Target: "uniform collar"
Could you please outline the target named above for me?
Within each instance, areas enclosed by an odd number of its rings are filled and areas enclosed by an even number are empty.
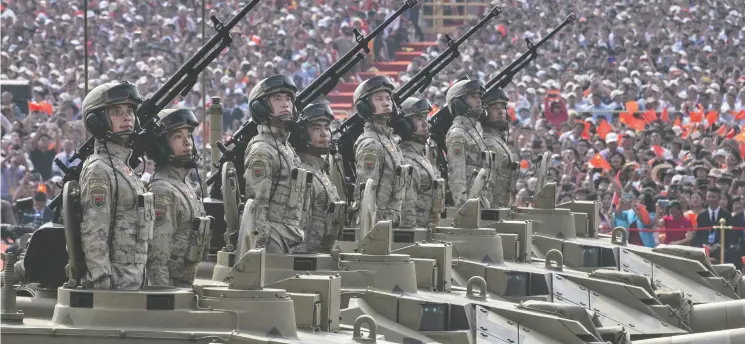
[[[181,181],[185,181],[190,169],[183,168],[170,165],[166,165],[164,166],[156,166],[155,170],[155,174],[166,176],[172,179]]]
[[[400,146],[402,150],[415,152],[418,154],[422,154],[424,149],[424,144],[413,140],[408,140],[400,143]]]
[[[482,127],[478,119],[472,118],[470,118],[466,116],[457,116],[454,120],[453,124],[458,124],[467,128],[471,129],[475,129],[480,132],[482,131]]]
[[[119,144],[109,141],[96,140],[94,144],[94,149],[97,154],[108,154],[119,159],[123,161],[128,165],[129,160],[132,154],[132,150]]]
[[[370,121],[365,123],[365,129],[376,131],[379,134],[384,135],[388,138],[391,139],[392,132],[392,128],[386,125],[376,124]]]
[[[268,135],[273,137],[277,140],[283,142],[281,143],[285,143],[289,137],[289,133],[283,128],[279,128],[265,124],[262,124],[258,126],[259,133],[264,135]]]
[[[301,161],[306,164],[310,166],[314,171],[318,171],[324,168],[326,162],[324,158],[320,156],[317,156],[311,153],[307,152],[302,152],[298,154]]]

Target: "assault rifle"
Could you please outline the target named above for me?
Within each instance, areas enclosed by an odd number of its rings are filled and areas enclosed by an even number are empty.
[[[297,94],[294,103],[296,111],[302,110],[320,95],[326,95],[335,88],[340,78],[367,55],[370,53],[369,43],[405,11],[416,5],[419,0],[406,0],[402,6],[396,10],[393,14],[366,36],[362,35],[357,29],[353,30],[357,44],[325,71],[308,86]],[[206,184],[211,185],[210,198],[222,198],[220,194],[221,186],[221,168],[225,162],[232,161],[239,176],[240,190],[245,190],[245,180],[243,180],[244,168],[244,153],[248,143],[258,132],[258,124],[251,119],[242,124],[227,142],[216,142],[216,146],[223,154],[217,166],[218,170],[207,179]],[[230,149],[226,147],[233,145]]]
[[[170,105],[177,95],[185,96],[197,82],[198,75],[226,48],[232,44],[230,33],[231,29],[251,11],[260,0],[252,0],[234,17],[227,24],[223,24],[214,14],[210,16],[216,32],[214,36],[180,67],[174,75],[150,97],[140,104],[136,111],[136,115],[142,129],[135,133],[130,141],[130,147],[133,151],[129,164],[132,168],[136,168],[140,162],[140,158],[145,154],[147,145],[153,144],[163,129],[161,124],[158,120],[157,114]],[[62,184],[79,179],[83,163],[93,152],[95,138],[89,138],[73,155],[68,162],[80,160],[79,164],[69,168],[57,158],[54,163],[65,173]],[[50,208],[56,211],[57,218],[59,218],[62,198],[60,194],[51,201]]]
[[[420,71],[413,77],[395,91],[392,96],[392,100],[397,106],[417,92],[423,92],[430,84],[435,76],[451,62],[460,55],[459,49],[460,45],[481,28],[490,20],[499,15],[502,11],[501,7],[495,5],[486,16],[455,41],[446,33],[445,38],[448,48],[431,61]],[[362,134],[364,127],[364,121],[359,114],[355,114],[342,123],[335,133],[341,133],[337,143],[335,143],[342,155],[345,176],[347,176],[351,179],[356,180],[354,143],[358,137]]]
[[[538,48],[544,44],[557,33],[567,25],[576,20],[576,16],[572,13],[557,27],[541,39],[538,43],[534,44],[528,39],[526,39],[528,50],[502,70],[485,84],[485,88],[489,90],[495,87],[504,88],[512,81],[513,77],[537,57]],[[430,124],[430,138],[436,143],[437,147],[436,157],[437,159],[437,166],[442,176],[447,179],[447,174],[448,170],[447,166],[445,140],[446,135],[454,119],[447,106],[443,105],[429,120]]]

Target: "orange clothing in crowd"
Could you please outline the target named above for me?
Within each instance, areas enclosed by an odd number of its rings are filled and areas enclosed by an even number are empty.
[[[696,228],[698,227],[697,220],[697,215],[699,215],[691,210],[689,210],[684,213],[685,218],[687,219],[691,222],[692,228]]]

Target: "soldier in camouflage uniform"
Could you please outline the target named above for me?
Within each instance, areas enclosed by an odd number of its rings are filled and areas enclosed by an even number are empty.
[[[507,117],[507,105],[509,98],[503,89],[495,87],[484,94],[482,100],[486,107],[486,116],[482,117],[482,124],[484,132],[484,139],[489,150],[496,153],[496,157],[491,175],[490,185],[491,195],[490,203],[492,208],[499,208],[510,207],[515,191],[515,187],[517,179],[516,175],[519,165],[507,143],[507,131],[509,128],[509,123]]]
[[[432,108],[430,102],[426,99],[408,98],[401,105],[403,117],[394,126],[396,133],[401,139],[400,147],[403,154],[405,163],[413,167],[410,186],[406,193],[406,198],[402,206],[402,217],[401,228],[408,228],[419,227],[426,228],[432,228],[438,223],[444,200],[444,181],[440,176],[439,171],[431,164],[429,159],[424,154],[429,134],[429,128],[427,117]],[[434,183],[442,183],[438,189],[443,191],[436,193]]]
[[[305,203],[304,196],[297,199],[291,199],[291,187],[292,169],[301,168],[301,161],[291,146],[287,143],[289,132],[286,126],[294,121],[294,108],[293,104],[297,88],[289,77],[282,75],[275,75],[260,81],[249,93],[249,107],[252,119],[258,123],[258,134],[248,143],[245,155],[245,196],[254,200],[255,209],[254,220],[255,228],[241,228],[242,233],[256,232],[255,248],[265,248],[267,253],[291,253],[292,249],[303,241],[305,236],[300,223]],[[242,221],[241,227],[249,225]]]
[[[400,222],[400,213],[405,191],[405,180],[396,176],[396,169],[403,166],[403,156],[395,141],[390,123],[391,118],[395,113],[395,106],[391,98],[394,86],[386,76],[376,76],[361,83],[355,90],[353,101],[358,114],[365,120],[364,133],[355,141],[355,155],[357,179],[355,188],[354,199],[359,201],[362,195],[360,186],[370,179],[375,182],[377,203],[376,221],[390,220],[395,228]]]
[[[460,207],[467,201],[469,192],[473,182],[474,171],[477,171],[484,167],[484,160],[481,153],[488,152],[482,134],[482,129],[479,119],[483,114],[483,108],[481,100],[484,90],[482,84],[476,80],[461,80],[451,85],[446,94],[446,100],[451,113],[455,117],[453,123],[446,136],[446,143],[448,167],[448,182],[456,208]],[[486,189],[482,195],[488,200],[490,196]]]
[[[165,130],[154,144],[148,146],[148,154],[156,163],[155,172],[148,187],[154,196],[155,219],[153,239],[150,244],[147,265],[148,285],[163,286],[191,287],[195,278],[197,264],[201,261],[210,235],[210,218],[206,217],[206,213],[201,201],[193,188],[186,180],[190,171],[196,168],[199,160],[199,155],[193,141],[192,132],[199,124],[193,112],[186,109],[166,109],[157,114]]]
[[[127,146],[131,136],[138,128],[138,122],[133,110],[143,101],[135,85],[127,83],[110,82],[93,88],[83,101],[83,112],[85,128],[95,139],[93,154],[85,160],[80,177],[83,215],[81,226],[81,245],[88,271],[82,282],[84,287],[98,289],[139,290],[144,282],[145,265],[147,258],[148,242],[152,237],[154,215],[152,194],[148,192],[140,179],[128,164],[132,152]]]
[[[303,229],[305,233],[305,241],[293,250],[297,252],[318,253],[330,253],[335,244],[337,236],[343,228],[346,207],[336,208],[343,203],[335,186],[331,181],[326,169],[327,162],[323,157],[329,154],[329,148],[331,141],[330,123],[334,118],[333,112],[327,103],[310,104],[305,108],[290,138],[290,142],[297,152],[302,162],[302,166],[313,174],[313,181],[310,195],[311,203],[309,209],[304,213]]]

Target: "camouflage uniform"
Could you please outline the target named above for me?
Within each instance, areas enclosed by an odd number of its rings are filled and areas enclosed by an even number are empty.
[[[401,227],[407,228],[416,227],[430,228],[439,222],[440,213],[433,210],[433,184],[436,179],[440,179],[440,173],[423,154],[424,148],[424,144],[413,141],[404,141],[400,145],[404,158],[404,163],[413,167],[411,182],[411,186],[406,193],[406,199],[402,206],[402,222]]]
[[[84,287],[99,289],[138,290],[143,285],[145,265],[147,258],[148,240],[152,239],[154,215],[152,194],[148,192],[140,179],[127,164],[132,153],[130,149],[111,142],[107,143],[97,140],[94,145],[94,153],[85,161],[80,175],[81,187],[81,201],[83,209],[83,219],[81,225],[81,245],[88,271],[83,282]],[[139,195],[144,199],[142,204],[138,204]]]
[[[149,285],[191,287],[195,278],[197,265],[202,260],[205,248],[208,242],[209,231],[205,210],[193,187],[185,181],[190,169],[166,165],[157,167],[148,188],[154,194],[155,216],[154,238],[150,247],[147,268]]]
[[[248,230],[258,233],[255,246],[261,248],[266,248],[267,253],[289,253],[304,240],[305,235],[301,227],[301,219],[305,202],[305,195],[301,195],[298,199],[290,200],[290,184],[293,168],[301,168],[301,160],[287,141],[289,134],[282,129],[262,124],[258,126],[258,133],[248,144],[245,155],[245,175],[246,184],[245,196],[255,201],[255,222],[256,228]]]
[[[515,187],[517,179],[516,174],[519,166],[516,159],[506,141],[506,132],[510,126],[507,117],[507,105],[509,98],[504,90],[500,88],[495,87],[487,90],[482,98],[483,103],[489,108],[490,105],[498,105],[497,112],[492,113],[498,117],[490,118],[491,113],[487,113],[487,116],[482,117],[482,122],[484,130],[484,139],[489,150],[495,153],[496,157],[494,163],[489,183],[492,194],[490,201],[491,207],[498,208],[510,207],[512,203],[512,199],[516,192]]]
[[[332,224],[332,217],[329,212],[332,203],[337,202],[341,200],[335,187],[332,183],[324,168],[326,161],[322,157],[306,152],[301,152],[299,156],[304,168],[313,173],[313,180],[310,197],[311,201],[308,211],[305,214],[304,226],[305,236],[305,241],[293,250],[297,252],[320,253],[329,253],[333,247],[337,237],[341,229]]]
[[[397,121],[394,130],[402,141],[399,145],[404,157],[404,163],[412,167],[412,174],[409,188],[406,192],[405,199],[402,206],[402,220],[401,227],[406,228],[420,227],[425,228],[432,228],[437,225],[444,197],[444,180],[440,179],[440,174],[425,154],[425,146],[428,136],[428,132],[418,132],[415,124],[414,119],[426,120],[427,115],[432,109],[430,102],[425,99],[420,99],[411,97],[401,103],[403,117]],[[439,187],[443,192],[437,196],[434,192],[434,185],[439,182],[443,184]],[[440,202],[436,206],[435,202]]]
[[[485,166],[482,154],[488,151],[483,139],[483,131],[478,119],[484,111],[480,109],[469,109],[464,98],[470,94],[476,92],[483,94],[483,88],[479,82],[474,80],[461,80],[452,85],[446,95],[448,106],[454,118],[453,123],[446,135],[446,143],[448,167],[448,183],[456,207],[460,207],[467,201],[475,173]],[[490,199],[488,187],[482,195],[486,200]]]
[[[496,127],[484,124],[484,139],[489,150],[496,153],[496,159],[494,163],[490,181],[490,188],[491,194],[490,205],[494,208],[499,208],[510,207],[514,195],[516,182],[515,173],[517,167],[516,160],[510,148],[503,138],[504,132]]]
[[[405,191],[405,180],[396,176],[396,169],[403,165],[403,156],[399,148],[393,139],[392,128],[384,125],[378,125],[366,121],[363,134],[357,140],[355,144],[355,153],[357,177],[357,183],[355,190],[354,199],[360,200],[360,185],[365,183],[369,179],[374,181],[376,189],[376,200],[377,206],[376,221],[391,220],[396,227],[401,219],[400,211]]]

